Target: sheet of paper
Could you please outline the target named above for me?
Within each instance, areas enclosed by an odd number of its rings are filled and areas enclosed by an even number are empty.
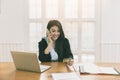
[[[72,72],[68,73],[52,73],[53,80],[80,80],[80,78],[75,72]]]
[[[118,72],[112,67],[101,67],[99,68],[101,73],[108,74],[118,74]]]

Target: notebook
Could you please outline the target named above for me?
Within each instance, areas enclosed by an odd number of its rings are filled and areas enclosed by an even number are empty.
[[[36,53],[28,52],[12,51],[11,52],[11,56],[12,54],[13,61],[17,70],[22,70],[36,72],[44,72],[44,71],[49,69],[51,66],[45,65],[41,65],[38,60],[37,55]]]
[[[98,66],[94,64],[86,64],[88,65],[84,64],[86,65],[79,65],[79,69],[80,73],[81,73],[85,74],[83,73],[88,74],[108,74],[119,75],[119,73],[115,68],[111,67],[104,67]]]

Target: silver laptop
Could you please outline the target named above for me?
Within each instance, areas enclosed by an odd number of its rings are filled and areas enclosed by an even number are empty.
[[[52,66],[45,65],[41,65],[38,60],[37,55],[36,53],[29,52],[25,52],[11,51],[12,56],[14,63],[16,67],[16,69],[21,70],[29,71],[38,72],[43,72],[51,67]]]

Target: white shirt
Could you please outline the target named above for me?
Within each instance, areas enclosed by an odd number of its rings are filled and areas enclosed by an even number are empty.
[[[58,56],[56,51],[55,51],[53,47],[50,49],[50,51],[51,59],[54,60],[58,60]]]

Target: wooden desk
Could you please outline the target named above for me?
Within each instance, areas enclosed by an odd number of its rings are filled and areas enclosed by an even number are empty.
[[[64,63],[57,62],[49,63],[44,63],[42,64],[51,65],[52,67],[52,68],[42,73],[38,73],[32,72],[23,71],[15,70],[15,67],[13,63],[7,62],[0,62],[0,80],[52,80],[51,73],[62,72],[70,72],[70,71],[66,66]],[[120,76],[108,75],[80,75],[81,80],[120,80]],[[120,64],[114,63],[100,63],[97,65],[104,66],[109,66],[117,68],[117,70],[119,70],[120,72]]]

